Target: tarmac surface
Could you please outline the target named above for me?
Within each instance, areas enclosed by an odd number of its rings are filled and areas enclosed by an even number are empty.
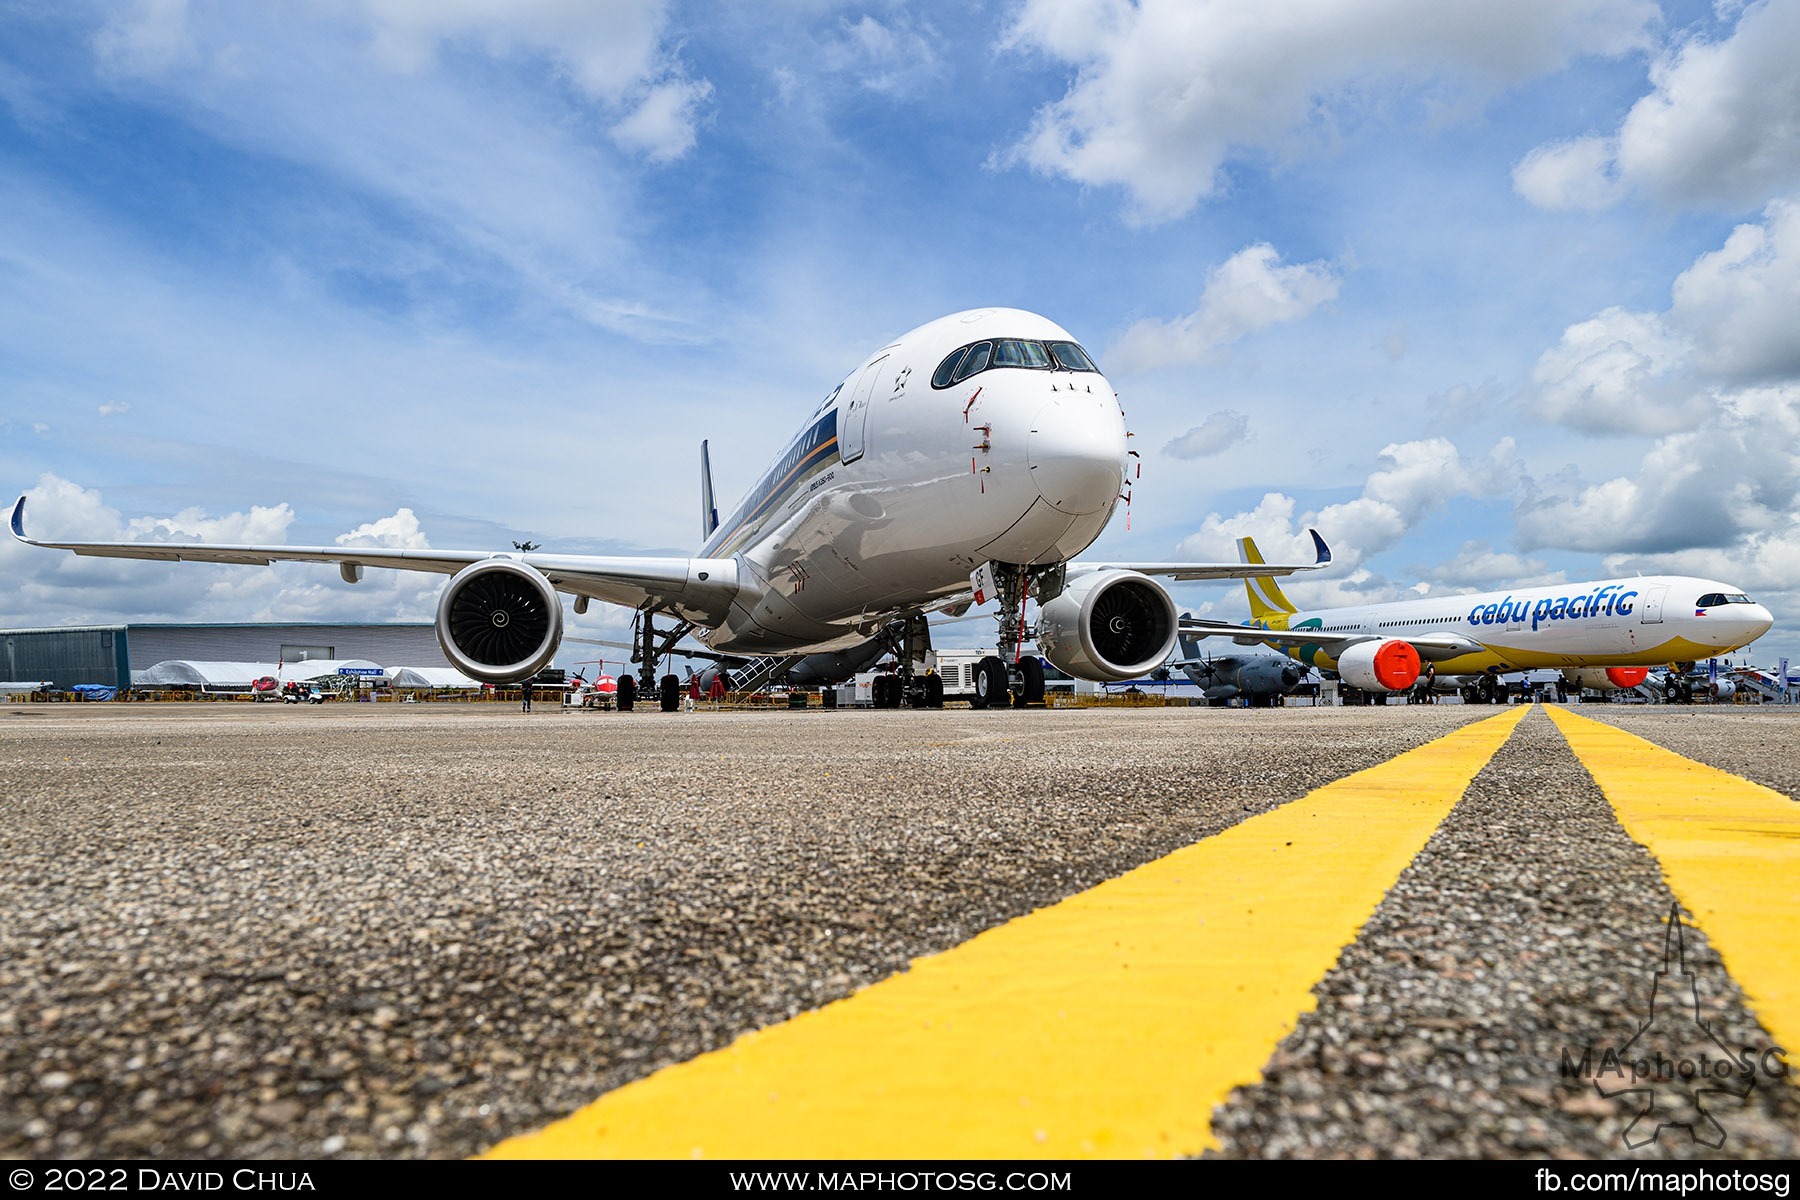
[[[614,1089],[841,998],[936,954],[1501,711],[1461,705],[1349,708],[616,714],[482,707],[165,705],[0,705],[0,1155],[30,1159],[462,1157],[556,1121]],[[1213,1154],[1235,1157],[1622,1157],[1634,1107],[1559,1069],[1566,1050],[1628,1041],[1647,1016],[1673,897],[1653,855],[1631,838],[1547,714],[1528,713],[1321,979],[1254,1084],[1238,1088],[1212,1113]],[[1783,793],[1800,795],[1795,709],[1587,705],[1574,710]],[[1771,1069],[1742,1095],[1708,1105],[1727,1137],[1719,1148],[1673,1135],[1630,1154],[1643,1159],[1800,1157],[1800,1089]],[[1686,928],[1686,955],[1709,1027],[1734,1048],[1776,1047],[1699,927]]]

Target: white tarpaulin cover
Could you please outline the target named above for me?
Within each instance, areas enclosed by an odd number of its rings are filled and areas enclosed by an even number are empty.
[[[313,660],[284,664],[256,663],[185,660],[167,660],[133,674],[133,685],[141,687],[172,686],[193,686],[224,689],[246,689],[258,678],[274,676],[284,682],[291,680],[308,681],[339,674],[339,667],[378,668],[378,664],[362,659],[343,660]],[[378,681],[383,676],[363,676]]]
[[[392,686],[397,689],[422,688],[458,688],[476,690],[483,685],[452,667],[427,667],[423,668],[401,667],[390,669]]]

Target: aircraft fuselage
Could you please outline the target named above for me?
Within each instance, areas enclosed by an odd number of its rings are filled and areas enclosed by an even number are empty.
[[[1433,660],[1438,676],[1527,669],[1596,666],[1652,666],[1713,656],[1746,645],[1772,626],[1770,612],[1728,584],[1694,577],[1644,576],[1304,612],[1267,620],[1266,627],[1404,638],[1440,634],[1457,634],[1480,648]],[[1316,645],[1280,647],[1300,660],[1333,670],[1337,662]]]
[[[1125,422],[1113,387],[1097,369],[1066,369],[1054,354],[1047,364],[989,366],[952,383],[939,368],[960,348],[1015,343],[1003,352],[1032,358],[1045,346],[1075,345],[1068,332],[1041,316],[1013,309],[986,309],[952,315],[919,327],[869,357],[830,394],[755,487],[710,536],[696,557],[737,559],[742,589],[725,622],[694,634],[715,651],[750,654],[853,646],[871,638],[898,607],[922,607],[967,587],[970,573],[986,561],[1033,564],[1067,560],[1096,540],[1119,501],[1126,456]]]

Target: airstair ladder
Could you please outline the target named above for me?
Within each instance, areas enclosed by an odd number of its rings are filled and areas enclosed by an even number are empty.
[[[749,664],[732,675],[734,690],[740,692],[754,692],[775,681],[804,659],[804,655],[787,656],[768,656],[751,660]]]

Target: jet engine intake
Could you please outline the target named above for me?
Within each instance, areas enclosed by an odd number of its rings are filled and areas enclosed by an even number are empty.
[[[1360,642],[1346,649],[1337,659],[1337,672],[1344,682],[1364,691],[1396,692],[1411,688],[1421,674],[1421,661],[1416,649],[1404,640],[1390,640],[1383,642]]]
[[[1139,573],[1122,569],[1087,572],[1068,580],[1063,590],[1040,610],[1037,640],[1041,652],[1054,666],[1070,676],[1097,682],[1117,682],[1145,676],[1169,658],[1177,638],[1177,616],[1174,602],[1158,583]]]
[[[486,559],[465,567],[450,580],[441,595],[435,625],[440,645],[451,664],[468,676],[487,683],[510,684],[533,676],[551,661],[562,637],[562,605],[556,590],[542,573],[509,558]]]
[[[1641,685],[1648,678],[1648,667],[1610,667],[1606,668],[1588,668],[1565,670],[1563,674],[1566,680],[1588,690],[1607,691],[1627,689]]]

